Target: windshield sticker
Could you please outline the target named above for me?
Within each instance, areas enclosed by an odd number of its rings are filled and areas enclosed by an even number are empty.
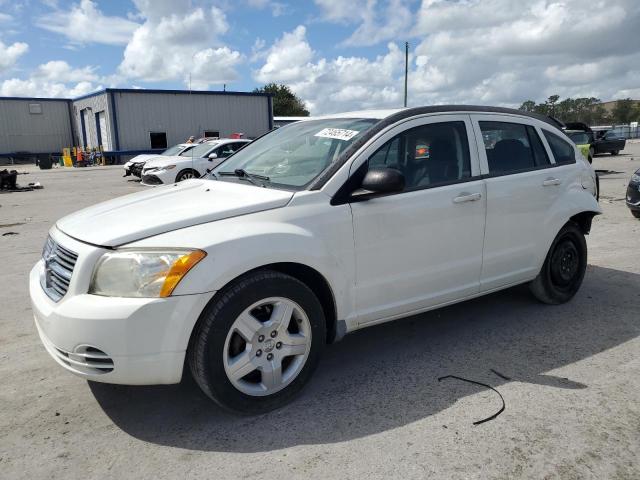
[[[359,133],[359,131],[350,130],[346,129],[332,128],[325,128],[313,136],[320,137],[329,138],[347,141],[351,139]]]

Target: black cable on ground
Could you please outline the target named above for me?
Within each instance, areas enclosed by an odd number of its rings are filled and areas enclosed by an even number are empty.
[[[458,376],[452,375],[446,375],[448,376],[439,377],[437,381],[441,381],[448,378],[451,378],[485,387],[497,393],[502,401],[502,405],[498,412],[487,418],[474,422],[473,421],[473,425],[478,425],[490,421],[494,419],[502,413],[505,409],[506,405],[503,396],[494,388],[490,385],[472,380],[466,379]],[[492,370],[497,375],[502,377],[503,376]]]

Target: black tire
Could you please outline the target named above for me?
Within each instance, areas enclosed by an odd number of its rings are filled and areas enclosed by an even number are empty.
[[[636,218],[639,218],[640,220],[640,210],[631,210],[631,214]]]
[[[199,178],[200,174],[195,170],[191,169],[185,169],[178,173],[176,177],[176,183],[192,178]]]
[[[326,341],[326,328],[323,310],[319,300],[309,287],[295,278],[282,273],[270,270],[258,270],[242,276],[220,291],[206,307],[200,317],[192,335],[187,355],[193,377],[204,393],[220,406],[233,412],[245,414],[258,414],[278,408],[290,401],[307,383],[315,370]],[[247,308],[256,302],[269,297],[283,297],[294,301],[305,311],[311,326],[311,347],[305,363],[295,379],[280,391],[266,396],[251,396],[236,389],[227,376],[224,368],[223,359],[226,337],[236,318]]]
[[[573,297],[580,287],[584,278],[587,262],[587,247],[584,235],[575,223],[569,221],[560,231],[552,243],[540,273],[529,285],[532,294],[540,301],[547,304],[559,304],[567,302]]]
[[[620,154],[619,153],[619,151],[617,150],[613,150],[615,151],[611,151],[610,154],[615,156],[616,155]]]

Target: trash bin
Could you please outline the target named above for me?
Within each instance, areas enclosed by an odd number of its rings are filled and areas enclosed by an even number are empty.
[[[51,169],[52,167],[52,160],[50,156],[42,158],[39,159],[39,168],[44,170],[47,169]]]

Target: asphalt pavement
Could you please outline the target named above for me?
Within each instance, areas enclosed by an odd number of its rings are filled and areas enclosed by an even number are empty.
[[[19,183],[41,181],[43,190],[0,195],[0,478],[13,479],[77,478],[87,479],[162,478],[274,478],[362,479],[487,478],[640,479],[640,220],[634,219],[624,205],[625,187],[632,172],[640,167],[640,144],[631,142],[619,156],[598,155],[593,162],[601,174],[601,204],[605,213],[595,219],[589,241],[589,266],[583,286],[571,303],[552,307],[537,303],[522,286],[436,311],[356,332],[328,349],[311,384],[296,401],[277,411],[257,417],[239,417],[220,411],[187,378],[176,386],[129,387],[90,383],[67,373],[53,362],[43,348],[34,327],[27,289],[27,274],[40,255],[46,233],[57,218],[90,204],[142,189],[114,167],[42,171],[29,166]],[[437,381],[448,374],[492,385],[504,397],[505,411],[493,420],[477,425],[472,424],[497,412],[502,399],[491,389],[450,378]]]

